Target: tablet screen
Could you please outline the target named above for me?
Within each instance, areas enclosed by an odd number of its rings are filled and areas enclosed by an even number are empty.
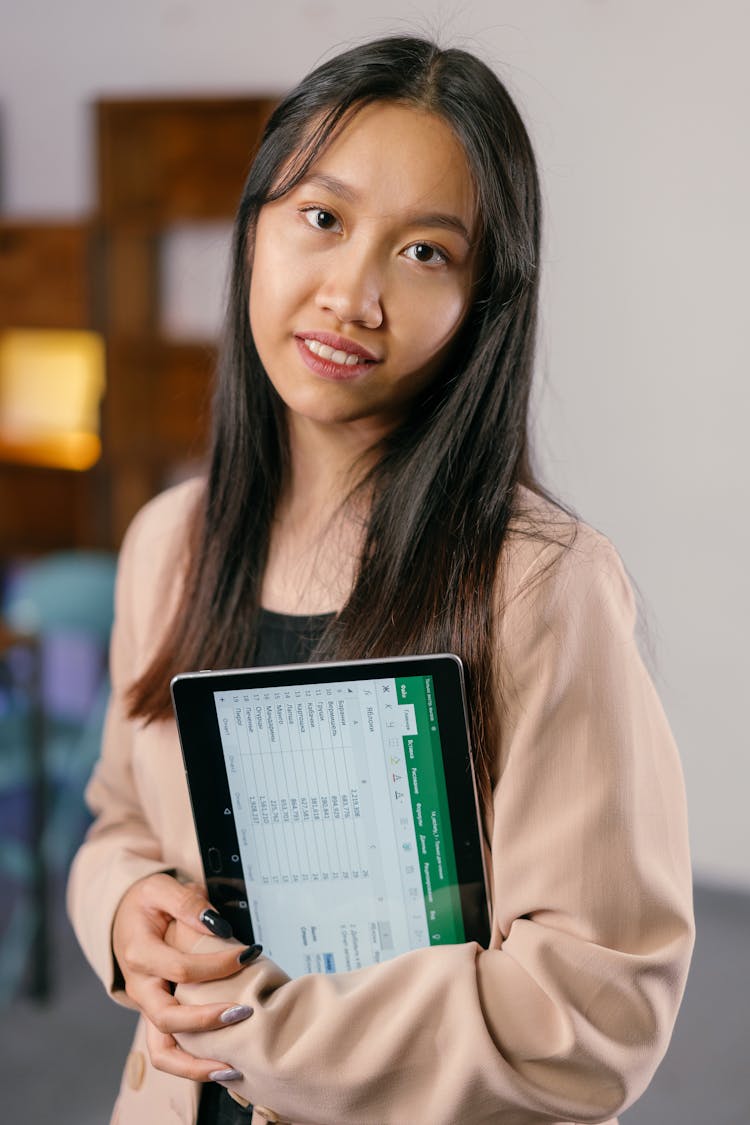
[[[213,692],[246,896],[255,939],[292,977],[306,973],[346,971],[384,960],[408,949],[466,941],[464,929],[433,679],[429,674],[353,680],[336,679],[332,668],[330,680],[283,686],[251,686]]]

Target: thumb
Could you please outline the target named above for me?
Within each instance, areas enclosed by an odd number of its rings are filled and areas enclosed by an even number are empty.
[[[200,933],[204,933],[206,929],[216,937],[227,939],[234,935],[230,923],[219,914],[207,898],[204,888],[195,883],[183,884],[181,888],[186,895],[184,913],[176,916]]]
[[[160,912],[180,921],[199,934],[205,935],[207,931],[220,938],[232,938],[232,927],[214,908],[207,897],[203,887],[195,883],[182,884],[171,875],[156,875],[146,881],[148,885],[147,890],[151,906]]]

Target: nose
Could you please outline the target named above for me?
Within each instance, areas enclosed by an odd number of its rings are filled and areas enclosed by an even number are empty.
[[[379,328],[383,322],[383,277],[375,256],[368,248],[350,244],[338,248],[328,261],[325,276],[318,289],[315,302],[320,309],[332,312],[341,324],[358,324],[370,328]]]

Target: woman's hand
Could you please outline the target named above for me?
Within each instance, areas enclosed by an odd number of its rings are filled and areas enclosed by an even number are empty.
[[[231,936],[229,926],[213,912],[202,888],[194,884],[182,885],[170,875],[156,873],[134,884],[123,897],[116,913],[112,933],[113,950],[124,979],[126,993],[146,1019],[147,1043],[152,1063],[157,1069],[202,1082],[213,1080],[227,1081],[240,1075],[220,1059],[196,1059],[180,1048],[173,1037],[176,1032],[216,1029],[243,1020],[252,1014],[252,1009],[237,1004],[180,1005],[172,994],[172,984],[222,979],[236,973],[260,952],[260,947],[246,948],[236,941],[227,942],[226,950],[196,954],[189,952],[185,934]],[[173,943],[176,930],[183,936],[180,949]]]

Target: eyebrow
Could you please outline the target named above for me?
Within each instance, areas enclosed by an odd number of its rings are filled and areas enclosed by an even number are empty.
[[[433,212],[423,213],[411,212],[405,216],[406,225],[437,227],[452,230],[460,235],[471,246],[472,242],[470,234],[465,224],[459,217],[452,214],[440,212]],[[320,186],[352,205],[358,201],[359,195],[353,188],[337,178],[321,172],[313,172],[303,178],[299,186],[311,184]]]

